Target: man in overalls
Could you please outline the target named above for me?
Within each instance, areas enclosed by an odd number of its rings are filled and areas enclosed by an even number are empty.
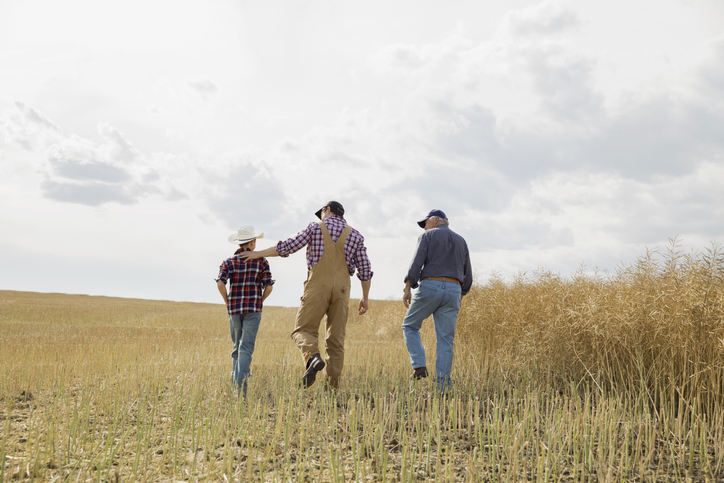
[[[344,208],[337,201],[330,201],[314,214],[321,220],[311,223],[295,236],[259,252],[251,251],[243,252],[242,257],[250,259],[279,256],[286,257],[306,246],[308,274],[304,287],[304,291],[291,336],[300,350],[305,364],[305,370],[302,380],[303,387],[310,387],[315,381],[317,373],[326,367],[327,384],[330,388],[337,389],[344,364],[344,345],[350,293],[350,278],[356,270],[363,292],[357,312],[361,315],[367,312],[369,291],[373,274],[364,243],[364,237],[356,230],[348,225],[344,217]],[[325,332],[326,355],[323,361],[320,355],[318,344],[319,325],[325,313],[327,317]]]

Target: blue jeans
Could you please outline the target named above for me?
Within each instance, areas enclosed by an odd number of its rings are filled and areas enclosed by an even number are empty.
[[[247,385],[247,379],[250,374],[250,366],[255,345],[255,342],[261,319],[261,312],[239,314],[229,316],[231,337],[233,344],[233,349],[231,354],[232,362],[232,379],[237,388],[241,388],[246,395]]]
[[[425,319],[432,314],[435,328],[437,346],[436,355],[436,372],[438,387],[443,391],[451,382],[450,374],[452,369],[453,353],[453,345],[458,314],[460,309],[461,295],[461,286],[455,282],[424,280],[413,294],[410,306],[403,321],[402,327],[405,341],[413,369],[426,366],[425,352],[423,348],[419,331]]]

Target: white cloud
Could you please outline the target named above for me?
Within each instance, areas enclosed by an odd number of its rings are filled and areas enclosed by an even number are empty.
[[[187,84],[196,92],[197,92],[201,99],[206,102],[214,95],[218,92],[218,88],[216,84],[209,80],[202,80],[198,81],[188,81]]]
[[[529,6],[519,10],[514,10],[506,14],[502,19],[498,34],[534,41],[568,33],[581,27],[581,22],[577,13],[565,3],[550,1],[543,2]]]
[[[15,101],[12,108],[0,115],[0,147],[3,143],[17,146],[30,151],[45,147],[57,140],[62,134],[60,128],[39,111],[23,102]]]
[[[139,158],[139,153],[129,144],[118,130],[102,122],[99,126],[99,132],[103,137],[103,143],[97,144],[74,135],[68,136],[48,149],[46,162],[43,168],[44,177],[41,186],[44,196],[52,200],[96,206],[111,202],[126,204],[133,204],[142,196],[160,191],[151,183],[146,183],[140,175],[144,171],[128,165]]]

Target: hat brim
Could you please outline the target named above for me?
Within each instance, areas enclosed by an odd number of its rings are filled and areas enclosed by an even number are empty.
[[[315,214],[316,217],[320,219],[321,219],[321,215],[323,208],[320,208]]]
[[[426,221],[430,218],[426,218],[422,220],[417,222],[417,223],[420,227],[424,229],[425,227]]]
[[[238,234],[234,234],[230,235],[228,239],[229,243],[234,244],[244,244],[256,239],[262,238],[264,237],[264,233],[263,232],[257,236],[244,239],[242,239],[238,238]]]

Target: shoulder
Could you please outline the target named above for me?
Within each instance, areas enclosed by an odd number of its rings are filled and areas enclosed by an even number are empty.
[[[355,241],[356,243],[360,243],[364,242],[365,238],[364,237],[358,230],[354,228],[349,225],[346,225],[350,227],[350,231],[348,239]]]
[[[461,235],[451,230],[450,231],[457,243],[466,248],[467,248],[467,243],[464,237]]]
[[[227,266],[233,264],[236,259],[237,261],[237,258],[234,254],[234,256],[227,258],[221,262],[222,267],[223,266]]]
[[[310,237],[310,236],[314,236],[318,234],[321,234],[321,229],[318,223],[316,222],[310,222],[307,226],[307,227],[300,231],[299,235]]]
[[[448,228],[449,232],[457,239],[462,240],[460,241],[465,242],[465,240],[463,236],[456,232],[451,229]]]

